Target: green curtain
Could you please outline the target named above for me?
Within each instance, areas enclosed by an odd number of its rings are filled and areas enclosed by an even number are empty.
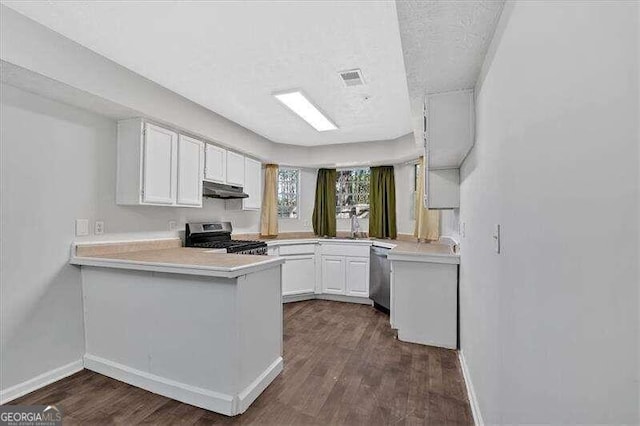
[[[395,239],[397,236],[395,183],[394,170],[393,166],[371,167],[370,184],[370,198],[369,231],[369,237],[382,238],[390,238]]]
[[[318,169],[315,199],[315,204],[312,218],[314,233],[319,236],[323,236],[336,237],[336,182],[337,174],[335,169]]]

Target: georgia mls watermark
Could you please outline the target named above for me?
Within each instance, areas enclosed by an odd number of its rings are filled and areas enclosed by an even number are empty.
[[[0,407],[0,426],[62,426],[62,409],[54,405],[31,405],[27,406],[15,405],[4,405]]]

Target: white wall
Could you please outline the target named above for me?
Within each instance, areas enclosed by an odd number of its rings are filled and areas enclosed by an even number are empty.
[[[125,207],[115,205],[116,127],[115,121],[2,84],[1,89],[2,208],[1,299],[1,353],[0,386],[3,390],[42,373],[80,359],[84,351],[79,273],[77,268],[67,265],[70,245],[74,238],[74,219],[104,220],[107,233],[168,230],[168,220],[177,220],[182,227],[186,220],[232,220],[237,232],[258,232],[259,212],[226,211],[221,200],[206,200],[203,209],[159,207]]]
[[[3,85],[0,114],[2,121],[0,142],[1,150],[1,204],[0,309],[0,386],[3,390],[45,372],[80,359],[84,352],[81,293],[78,268],[67,265],[70,245],[74,236],[73,217],[91,217],[95,213],[97,176],[94,166],[99,144],[109,142],[112,125],[110,121],[85,112],[61,107],[57,104],[33,97]]]
[[[462,347],[485,423],[570,423],[637,424],[638,420],[638,282],[639,188],[637,3],[559,2],[522,2],[507,5],[481,86],[477,92],[477,141],[462,167],[461,220],[466,223],[466,236],[462,241],[461,287],[461,330]],[[502,253],[495,254],[491,238],[494,224],[502,225]]]

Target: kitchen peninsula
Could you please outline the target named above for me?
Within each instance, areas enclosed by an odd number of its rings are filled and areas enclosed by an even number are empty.
[[[83,367],[136,386],[190,404],[227,415],[242,414],[283,369],[281,270],[284,259],[273,257],[219,253],[214,250],[181,247],[179,238],[128,243],[73,244],[70,263],[81,267],[86,345]]]

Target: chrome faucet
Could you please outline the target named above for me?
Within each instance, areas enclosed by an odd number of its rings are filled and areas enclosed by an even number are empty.
[[[352,207],[351,212],[350,210],[351,230],[351,234],[352,238],[356,238],[359,231],[360,227],[359,219],[358,219],[356,211],[356,207]]]

